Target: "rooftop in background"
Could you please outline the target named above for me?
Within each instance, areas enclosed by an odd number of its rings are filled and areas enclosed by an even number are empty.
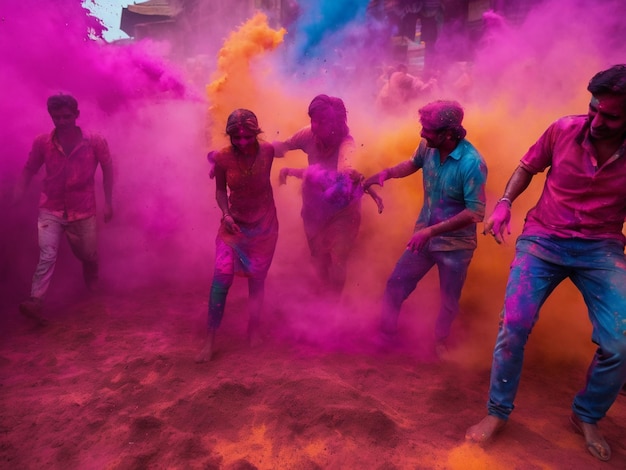
[[[128,35],[120,29],[122,9],[133,2],[126,0],[83,0],[83,7],[89,10],[92,15],[100,19],[107,29],[103,35],[105,40],[110,42],[122,39],[129,39]]]
[[[170,23],[182,10],[182,5],[175,3],[171,3],[167,0],[148,0],[137,4],[132,4],[122,9],[120,27],[120,29],[130,36],[136,36],[138,31],[145,25],[151,24],[153,28],[159,23],[163,24]]]

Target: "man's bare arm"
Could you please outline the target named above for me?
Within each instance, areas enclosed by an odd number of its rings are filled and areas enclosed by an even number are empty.
[[[494,210],[485,223],[483,234],[491,233],[498,244],[504,242],[504,235],[505,231],[509,234],[511,233],[510,229],[511,207],[513,201],[527,189],[534,175],[529,172],[521,166],[518,166],[510,178],[506,185],[503,197],[498,202]]]
[[[417,172],[418,168],[413,164],[412,160],[406,160],[395,166],[385,169],[378,173],[366,179],[363,184],[366,191],[371,185],[376,184],[383,186],[384,181],[393,178],[403,178]]]

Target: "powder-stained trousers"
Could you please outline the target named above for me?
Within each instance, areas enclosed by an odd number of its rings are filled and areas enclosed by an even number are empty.
[[[604,416],[615,400],[626,379],[626,261],[622,244],[618,241],[601,240],[563,239],[521,236],[516,243],[516,255],[511,267],[493,359],[488,407],[488,413],[506,420],[514,407],[513,402],[519,385],[525,346],[533,327],[538,319],[540,308],[551,293],[564,279],[569,278],[581,293],[588,309],[588,314],[592,324],[592,341],[598,346],[588,370],[585,387],[577,393],[571,407],[583,422],[595,423]],[[563,322],[569,321],[570,312],[562,310],[559,314]]]
[[[97,224],[95,216],[75,221],[69,221],[65,218],[59,217],[47,210],[40,209],[38,217],[38,239],[40,251],[39,261],[33,276],[31,291],[31,297],[41,299],[48,289],[55,267],[62,235],[65,234],[74,255],[83,263],[83,277],[88,285],[98,280],[97,231]]]
[[[416,287],[418,283],[436,264],[439,272],[441,303],[435,327],[435,339],[442,342],[449,336],[452,324],[459,311],[459,302],[470,262],[474,253],[474,249],[467,249],[447,251],[436,251],[425,248],[416,253],[407,249],[401,256],[388,280],[383,297],[382,318],[381,330],[391,334],[396,332],[398,318],[402,304]]]

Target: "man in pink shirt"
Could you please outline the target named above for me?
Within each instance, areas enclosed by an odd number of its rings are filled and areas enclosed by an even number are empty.
[[[99,164],[102,170],[105,200],[104,215],[105,223],[112,219],[112,199],[113,177],[112,161],[106,140],[99,136],[86,134],[75,124],[79,114],[77,100],[70,95],[59,94],[48,97],[47,108],[55,127],[51,133],[38,136],[35,141],[17,187],[17,199],[21,198],[24,191],[41,167],[45,166],[46,172],[39,204],[38,233],[40,256],[33,278],[30,298],[20,304],[20,313],[39,321],[43,321],[40,316],[43,298],[49,286],[54,269],[61,237],[64,232],[73,252],[83,263],[83,276],[88,289],[94,290],[98,277],[98,268],[96,230],[96,201],[94,185],[94,175]]]
[[[584,436],[587,449],[595,457],[606,462],[611,456],[611,448],[598,429],[597,422],[603,418],[616,399],[626,380],[626,263],[622,230],[626,212],[626,65],[618,65],[594,75],[587,88],[592,95],[587,115],[563,117],[552,124],[529,150],[507,184],[503,195],[485,225],[485,233],[490,233],[498,243],[502,243],[505,230],[508,234],[512,203],[528,186],[534,175],[549,168],[541,197],[527,215],[523,231],[516,244],[516,255],[511,267],[496,345],[494,350],[487,417],[467,430],[466,439],[479,443],[487,441],[502,429],[514,407],[513,402],[519,385],[525,345],[545,300],[564,279],[569,278],[583,295],[593,327],[592,340],[598,347],[590,366],[585,386],[574,398],[570,420],[575,430]]]

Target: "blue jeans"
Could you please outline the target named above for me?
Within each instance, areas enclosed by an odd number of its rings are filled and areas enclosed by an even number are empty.
[[[598,347],[588,370],[586,386],[575,397],[572,408],[582,421],[593,424],[603,417],[615,400],[626,378],[626,260],[621,243],[613,241],[598,241],[574,239],[555,239],[521,236],[516,243],[516,255],[511,267],[493,359],[488,407],[489,414],[506,420],[514,407],[513,403],[518,387],[522,368],[525,345],[533,327],[538,319],[540,308],[551,293],[564,279],[569,278],[582,294],[593,327],[592,340]],[[565,319],[566,312],[561,312]]]
[[[32,279],[31,297],[42,299],[48,288],[55,268],[62,233],[65,233],[74,254],[83,263],[83,276],[87,284],[94,282],[98,279],[97,242],[96,233],[96,217],[94,216],[76,221],[68,221],[64,218],[59,217],[46,210],[40,210],[38,218],[38,237],[40,252],[39,261]]]
[[[442,342],[449,336],[452,324],[459,311],[459,300],[474,250],[470,249],[447,251],[431,251],[425,248],[416,253],[406,249],[399,259],[387,283],[383,298],[382,320],[381,329],[385,332],[393,335],[397,330],[397,321],[402,304],[414,290],[421,279],[436,265],[439,272],[441,302],[435,328],[435,339]]]

